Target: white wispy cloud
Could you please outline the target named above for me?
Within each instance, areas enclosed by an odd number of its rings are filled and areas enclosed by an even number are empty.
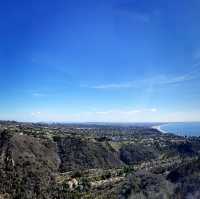
[[[32,96],[37,97],[42,97],[46,96],[46,94],[37,92],[32,93]]]
[[[91,112],[89,113],[93,113],[99,115],[130,115],[135,114],[133,115],[140,113],[155,112],[158,110],[155,108],[150,108],[148,109],[139,109],[123,110],[113,110],[103,111]]]
[[[120,16],[125,17],[129,19],[133,22],[135,21],[136,22],[140,22],[145,24],[150,22],[151,18],[151,15],[146,13],[135,12],[131,12],[124,10],[121,10],[117,11],[117,14]]]
[[[135,12],[133,14],[132,12],[132,16],[131,14],[132,19],[145,23],[146,23],[150,22],[151,16],[151,15],[146,14],[148,13],[143,13]]]
[[[157,78],[153,78],[154,84],[160,85],[171,84],[175,84],[185,82],[196,78],[196,75],[192,73],[188,73],[188,74],[172,77],[169,77],[164,75],[162,76],[158,76]]]
[[[150,22],[152,16],[154,16],[154,11],[152,12],[146,12],[140,11],[135,9],[135,5],[134,2],[127,2],[125,3],[121,3],[116,6],[114,10],[116,14],[122,17],[127,17],[134,21],[138,21],[143,23],[147,23]]]
[[[73,122],[71,121],[80,122],[88,122],[92,121],[103,122],[127,122],[138,121],[142,119],[149,118],[150,118],[154,115],[159,111],[155,108],[145,108],[143,109],[127,109],[125,110],[121,109],[117,110],[89,111],[71,114],[59,114],[53,113],[53,114],[45,112],[36,111],[31,113],[32,120],[37,121],[53,121],[58,122],[56,121],[63,122]]]
[[[8,114],[10,113],[4,114],[0,113],[0,118],[4,120],[13,119],[11,120],[25,121],[42,122],[40,121],[49,122],[126,122],[124,123],[131,122],[172,122],[195,121],[200,121],[200,113],[198,109],[189,111],[184,110],[180,111],[176,111],[172,110],[170,111],[166,111],[154,108],[149,108],[145,109],[115,110],[91,111],[76,113],[60,113],[41,111],[30,112],[29,114],[26,112],[18,112],[14,114]]]
[[[195,60],[199,60],[200,58],[200,49],[196,49],[193,53],[193,59]]]
[[[144,79],[127,82],[115,83],[104,84],[90,85],[85,85],[81,87],[84,87],[94,89],[100,89],[104,90],[109,89],[120,89],[139,88],[145,86],[147,86],[148,88],[149,85],[154,86],[158,86],[174,84],[178,84],[200,78],[200,70],[199,66],[198,68],[196,67],[195,69],[189,72],[182,75],[175,76],[163,75],[159,75],[152,77],[146,78]]]
[[[163,111],[156,108],[144,108],[144,109],[116,110],[94,111],[89,111],[77,113],[68,113],[64,114],[59,113],[37,112],[32,113],[30,118],[28,119],[31,121],[36,121],[59,122],[126,122],[124,123],[131,122],[170,122],[193,121],[199,121],[200,119],[200,114],[198,110],[196,111],[183,111],[179,112],[175,111],[169,112]],[[27,119],[27,113],[24,117],[24,121],[28,120]]]
[[[32,88],[28,89],[19,91],[22,92],[27,95],[34,97],[44,97],[48,95],[46,92],[47,91],[42,91],[39,89],[30,89]]]
[[[32,111],[31,116],[36,117],[40,116],[41,114],[41,112],[39,111],[35,112],[33,112]]]
[[[132,82],[126,82],[124,83],[119,83],[107,84],[103,84],[92,86],[90,87],[89,85],[90,88],[99,89],[115,89],[126,88],[130,88],[134,87],[134,83]]]

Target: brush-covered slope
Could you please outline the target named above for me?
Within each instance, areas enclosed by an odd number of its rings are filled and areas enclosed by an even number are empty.
[[[59,164],[59,158],[57,154],[55,144],[47,140],[43,140],[29,136],[25,135],[10,135],[8,131],[3,131],[0,135],[0,193],[5,193],[11,198],[46,198],[50,197],[48,190],[53,182],[53,173],[57,171]]]
[[[200,159],[198,159],[186,164],[184,164],[173,170],[168,174],[167,179],[172,182],[175,183],[176,186],[175,193],[176,198],[181,198],[185,199],[189,198],[194,199],[199,199],[200,197]]]
[[[140,162],[149,160],[157,158],[159,154],[158,151],[151,147],[146,146],[137,144],[127,144],[120,148],[120,157],[122,161],[129,165],[134,164],[136,164]]]
[[[103,168],[113,168],[118,167],[123,165],[122,161],[120,160],[119,153],[112,148],[108,142],[98,142],[94,140],[85,139],[76,137],[68,137],[64,138],[58,137],[55,140],[57,144],[58,150],[59,155],[61,160],[60,170],[63,171],[73,170],[80,169]]]

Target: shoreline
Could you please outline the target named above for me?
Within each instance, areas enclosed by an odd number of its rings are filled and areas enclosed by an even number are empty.
[[[151,128],[155,129],[161,132],[162,133],[167,133],[167,132],[161,129],[161,125],[157,125],[159,126],[152,126]]]

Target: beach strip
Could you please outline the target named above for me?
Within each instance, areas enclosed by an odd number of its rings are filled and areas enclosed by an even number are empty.
[[[163,133],[167,133],[167,132],[161,129],[161,125],[156,125],[158,126],[153,126],[150,128],[155,129]]]

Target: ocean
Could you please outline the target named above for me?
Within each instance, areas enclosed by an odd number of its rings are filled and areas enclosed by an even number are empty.
[[[161,131],[163,131],[168,133],[172,133],[177,135],[186,136],[200,136],[200,122],[184,122],[180,123],[170,123],[162,125],[159,127]]]

